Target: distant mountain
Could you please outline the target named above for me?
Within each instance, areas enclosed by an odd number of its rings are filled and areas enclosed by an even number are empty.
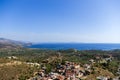
[[[17,48],[29,46],[31,45],[31,43],[27,43],[19,41],[12,40],[3,38],[0,38],[0,48]]]

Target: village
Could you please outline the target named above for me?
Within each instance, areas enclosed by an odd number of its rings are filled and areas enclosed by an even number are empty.
[[[94,75],[95,79],[92,79],[87,76],[90,76],[92,73],[92,75],[97,74],[96,72],[98,72],[98,75],[100,72],[99,70],[97,71],[97,67],[95,67],[96,62],[97,63],[102,64],[100,63],[104,63],[106,64],[114,59],[112,56],[110,56],[108,57],[103,59],[103,58],[96,57],[96,60],[92,59],[89,60],[89,63],[83,65],[79,63],[72,62],[66,61],[65,64],[60,64],[62,63],[57,64],[56,68],[52,70],[47,75],[46,72],[46,66],[44,66],[38,71],[40,72],[37,72],[34,74],[35,76],[27,80],[120,80],[120,76],[115,77],[117,76],[114,76],[114,77],[108,74],[104,74],[106,75],[102,74],[100,75],[95,76]],[[120,67],[119,67],[117,72],[115,72],[119,75],[120,75]]]

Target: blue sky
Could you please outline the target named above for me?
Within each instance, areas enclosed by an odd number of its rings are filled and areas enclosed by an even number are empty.
[[[2,37],[10,39],[26,41],[35,42],[76,42],[95,43],[120,43],[120,4],[119,6],[120,0],[0,0],[0,37]]]

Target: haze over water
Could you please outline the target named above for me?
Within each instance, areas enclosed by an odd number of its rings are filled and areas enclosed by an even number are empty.
[[[120,44],[102,44],[92,43],[94,44],[90,43],[92,44],[86,43],[45,43],[41,44],[34,44],[31,46],[29,47],[32,48],[36,48],[49,49],[53,49],[57,50],[62,49],[71,49],[71,48],[79,50],[107,50],[120,49]]]

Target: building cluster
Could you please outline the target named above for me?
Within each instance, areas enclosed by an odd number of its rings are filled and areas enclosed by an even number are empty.
[[[58,64],[55,69],[48,74],[45,74],[45,67],[41,68],[43,69],[39,71],[36,75],[37,76],[32,79],[34,80],[75,80],[86,79],[87,78],[87,74],[88,76],[91,72],[91,65],[87,64],[86,64],[81,67],[80,64],[79,64],[72,62],[68,62],[68,61],[64,64],[66,65]]]
[[[55,69],[53,69],[50,73],[46,74],[46,68],[44,65],[39,72],[35,73],[35,77],[30,78],[29,80],[86,80],[89,74],[90,75],[93,71],[93,64],[97,62],[96,61],[94,59],[90,59],[89,62],[90,62],[89,64],[85,64],[83,65],[73,62],[66,61],[64,65],[62,64],[58,64]],[[113,78],[108,77],[110,76],[100,76],[102,75],[98,76],[97,75],[96,80],[120,80],[120,79],[119,77]],[[98,61],[99,63],[103,63],[104,61],[107,62],[113,60],[110,58],[105,58],[103,59],[99,61]],[[119,73],[119,70],[118,71]]]

